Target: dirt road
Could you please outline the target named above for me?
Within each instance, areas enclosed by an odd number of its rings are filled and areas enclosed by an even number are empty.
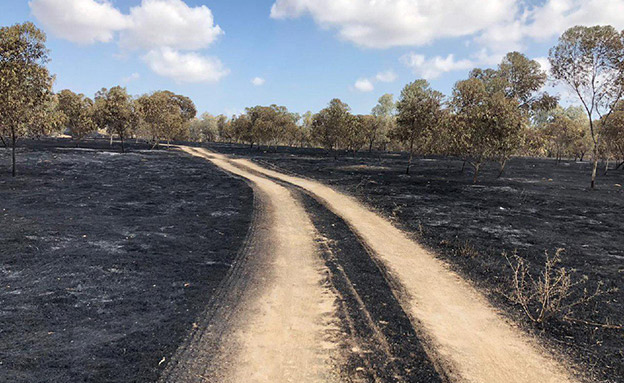
[[[561,365],[530,338],[505,321],[478,291],[384,218],[367,209],[355,200],[317,182],[276,172],[242,159],[231,159],[202,149],[183,147],[184,152],[205,158],[225,171],[248,180],[259,198],[263,217],[257,219],[246,253],[255,270],[246,271],[246,277],[231,277],[232,286],[224,286],[223,310],[211,309],[205,324],[198,326],[201,330],[191,336],[168,369],[163,381],[291,382],[372,381],[566,383],[574,381]],[[318,220],[323,214],[336,221],[328,225]],[[349,252],[361,254],[350,262]],[[215,318],[228,325],[215,325]],[[341,224],[346,230],[337,234]]]

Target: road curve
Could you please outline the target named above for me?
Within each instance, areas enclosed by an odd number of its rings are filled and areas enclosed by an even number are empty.
[[[288,189],[266,178],[236,167],[224,159],[207,155],[191,148],[182,148],[188,153],[206,158],[225,171],[248,180],[263,202],[264,218],[255,224],[262,226],[254,229],[263,236],[253,246],[253,256],[264,259],[253,266],[261,276],[259,282],[243,288],[241,303],[236,305],[233,299],[225,299],[226,306],[233,302],[237,307],[225,307],[225,310],[236,310],[233,329],[220,331],[216,336],[215,324],[208,324],[208,330],[198,335],[175,356],[176,362],[162,374],[161,382],[247,382],[251,383],[298,382],[338,382],[334,368],[338,354],[335,303],[336,297],[325,281],[327,272],[316,249],[314,227],[304,210],[291,195]],[[218,365],[209,368],[206,364]]]
[[[400,291],[396,292],[417,330],[427,340],[429,354],[444,370],[444,375],[454,382],[513,383],[569,383],[575,380],[562,364],[538,345],[536,341],[506,321],[487,301],[480,293],[431,254],[384,218],[368,209],[354,199],[316,181],[288,175],[265,168],[245,159],[233,159],[201,149],[193,149],[192,154],[204,156],[223,169],[247,178],[249,174],[260,175],[296,186],[317,199],[327,208],[344,220],[350,227],[372,250],[378,259],[387,269],[392,279],[397,280]]]

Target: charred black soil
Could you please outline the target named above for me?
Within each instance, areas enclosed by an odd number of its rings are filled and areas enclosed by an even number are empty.
[[[611,170],[608,174],[599,176],[597,190],[589,190],[590,163],[556,162],[548,159],[513,158],[502,178],[495,178],[499,170],[493,165],[482,172],[479,184],[473,185],[471,171],[461,172],[462,161],[439,158],[421,158],[416,160],[410,176],[405,174],[406,159],[404,155],[387,153],[329,156],[322,150],[283,148],[275,150],[261,150],[229,145],[211,145],[210,149],[233,155],[249,157],[265,166],[322,181],[358,198],[416,236],[419,241],[430,247],[458,271],[483,289],[494,303],[531,331],[541,336],[553,347],[562,348],[596,380],[615,382],[624,381],[624,331],[596,324],[624,324],[624,222],[621,216],[624,209],[624,172]],[[557,320],[541,325],[530,323],[519,308],[505,297],[511,277],[509,266],[501,254],[515,252],[530,261],[534,274],[538,275],[544,262],[544,251],[554,252],[559,248],[565,248],[565,254],[562,266],[577,270],[576,277],[588,276],[587,290],[592,291],[601,280],[605,289],[614,288],[618,290],[574,309],[573,318],[594,324]]]
[[[349,335],[350,347],[346,352],[349,356],[344,373],[344,381],[366,382],[423,382],[434,383],[442,381],[432,362],[428,357],[409,319],[391,289],[387,274],[345,222],[311,197],[301,192],[295,193],[308,212],[319,235],[317,239],[324,255],[325,263],[330,272],[330,282],[340,298],[340,307],[339,314],[344,332]]]
[[[172,151],[148,151],[146,147],[132,145],[130,153],[121,155],[102,141],[82,143],[78,149],[70,141],[25,142],[18,152],[18,178],[11,178],[8,169],[8,151],[0,148],[0,244],[0,382],[155,382],[172,355],[187,335],[226,274],[244,241],[250,223],[253,206],[252,191],[243,181],[230,177],[202,159],[191,158]]]

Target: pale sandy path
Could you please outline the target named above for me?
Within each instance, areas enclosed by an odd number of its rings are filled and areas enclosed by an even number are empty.
[[[539,347],[533,339],[525,335],[502,318],[480,293],[456,274],[452,272],[440,261],[381,216],[369,210],[354,199],[317,182],[272,171],[244,159],[228,160],[226,156],[215,154],[203,149],[196,149],[209,157],[219,166],[223,165],[231,169],[247,169],[298,186],[315,196],[336,214],[343,218],[360,237],[367,243],[402,286],[407,294],[402,299],[406,311],[428,339],[432,350],[431,357],[438,360],[452,380],[458,382],[503,383],[567,383],[575,381],[553,357]]]
[[[271,261],[267,266],[270,270],[266,286],[260,294],[242,310],[240,326],[233,335],[235,339],[226,341],[237,344],[240,349],[229,363],[230,367],[220,381],[241,383],[314,382],[335,382],[333,356],[337,351],[336,340],[337,332],[334,302],[336,298],[329,287],[323,286],[326,269],[318,256],[314,240],[314,228],[305,211],[295,200],[287,189],[270,180],[234,166],[225,159],[191,148],[181,148],[187,153],[205,158],[224,170],[250,180],[259,191],[268,197],[269,226]]]

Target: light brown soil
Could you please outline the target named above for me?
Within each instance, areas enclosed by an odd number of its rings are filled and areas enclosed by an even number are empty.
[[[229,366],[218,380],[228,382],[334,382],[334,357],[338,354],[335,308],[335,296],[329,287],[323,285],[326,270],[319,257],[314,241],[314,228],[305,211],[295,200],[287,189],[273,181],[232,165],[226,159],[192,148],[182,148],[188,153],[206,158],[222,169],[235,175],[248,179],[258,191],[268,198],[266,206],[268,219],[259,225],[267,225],[268,247],[258,250],[270,253],[267,278],[261,291],[245,304],[237,321],[241,325],[226,342],[232,345],[222,347],[236,349],[232,360],[227,361]]]
[[[360,237],[367,243],[404,289],[403,300],[406,312],[410,314],[421,333],[429,339],[432,357],[438,360],[452,380],[460,382],[553,383],[564,383],[575,381],[562,365],[538,345],[536,341],[523,333],[505,320],[487,301],[482,295],[440,261],[381,216],[367,209],[355,200],[315,181],[287,175],[263,168],[247,160],[237,159],[230,162],[241,168],[245,168],[302,188],[323,202],[332,211],[343,218]]]

